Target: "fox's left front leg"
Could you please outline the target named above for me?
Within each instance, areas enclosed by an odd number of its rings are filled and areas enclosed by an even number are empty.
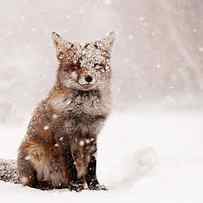
[[[96,157],[94,156],[92,156],[89,164],[87,173],[85,177],[88,187],[91,190],[106,190],[108,189],[104,186],[99,184],[99,182],[96,175]]]
[[[70,179],[69,189],[78,192],[84,189],[84,179],[82,178],[78,178],[77,176],[77,172],[74,162],[73,158],[71,154],[70,150],[66,150],[66,157],[68,165],[68,169],[70,177],[71,181]]]

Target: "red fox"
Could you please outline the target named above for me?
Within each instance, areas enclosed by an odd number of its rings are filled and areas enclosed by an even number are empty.
[[[56,82],[46,99],[41,102],[36,109],[30,122],[28,128],[26,135],[19,149],[16,167],[14,162],[10,163],[6,161],[0,161],[0,180],[9,181],[41,189],[64,188],[68,188],[71,190],[81,191],[87,185],[90,190],[106,190],[105,186],[99,184],[96,174],[96,165],[97,137],[105,121],[111,110],[111,66],[110,62],[111,56],[111,52],[114,40],[114,32],[110,33],[103,39],[87,43],[83,43],[69,42],[65,40],[58,34],[54,32],[52,36],[56,51],[58,66]]]

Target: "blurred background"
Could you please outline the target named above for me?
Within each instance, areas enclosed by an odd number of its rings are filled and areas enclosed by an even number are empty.
[[[101,38],[108,32],[113,30],[117,32],[117,39],[112,54],[114,111],[121,111],[196,111],[203,110],[203,79],[203,36],[203,5],[201,0],[139,0],[64,0],[52,1],[46,0],[42,1],[36,0],[8,0],[1,4],[0,21],[0,118],[0,123],[19,123],[26,120],[38,102],[45,97],[54,83],[57,66],[55,56],[55,52],[50,35],[52,31],[59,32],[66,40],[92,40]]]

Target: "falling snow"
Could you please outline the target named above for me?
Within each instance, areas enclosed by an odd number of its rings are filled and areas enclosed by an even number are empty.
[[[85,144],[84,140],[80,140],[79,144],[80,146],[84,146]]]
[[[135,35],[131,34],[129,36],[128,34],[128,39],[131,40],[133,40],[134,36]]]
[[[95,138],[91,138],[90,140],[91,142],[95,141]]]
[[[90,139],[86,139],[85,141],[87,145],[88,144],[90,143]]]
[[[57,119],[58,117],[58,115],[57,114],[53,114],[52,117],[53,119]]]
[[[157,69],[160,69],[161,67],[160,63],[159,65],[158,63],[156,66]]]
[[[199,47],[199,52],[203,52],[203,47]]]
[[[62,141],[64,140],[64,137],[60,137],[59,140]]]
[[[112,0],[103,0],[104,4],[107,5],[111,5],[112,4]]]
[[[32,158],[30,156],[26,156],[25,159],[26,160],[30,160]]]
[[[9,3],[4,3],[5,11],[8,10],[8,15],[2,13],[4,21],[8,26],[4,26],[1,35],[2,56],[0,74],[0,104],[5,107],[9,105],[9,113],[4,113],[0,114],[0,121],[3,120],[8,123],[18,120],[23,122],[30,111],[39,100],[47,95],[47,92],[52,85],[55,79],[56,61],[53,56],[55,51],[51,39],[50,32],[55,31],[61,33],[64,38],[72,40],[87,40],[101,38],[107,32],[113,30],[118,33],[116,43],[113,52],[113,66],[117,68],[112,70],[115,77],[113,87],[114,96],[118,101],[113,103],[116,110],[125,109],[137,109],[151,101],[156,107],[158,103],[164,109],[178,108],[182,105],[185,105],[184,99],[179,99],[179,96],[183,98],[186,93],[185,88],[190,92],[192,98],[185,108],[200,108],[203,101],[201,89],[202,79],[203,75],[201,67],[202,53],[202,46],[203,42],[201,37],[203,30],[199,23],[201,16],[194,15],[202,15],[202,6],[191,2],[187,4],[185,0],[181,0],[182,3],[176,5],[176,0],[165,2],[157,1],[156,4],[152,1],[146,2],[146,0],[140,2],[138,7],[134,1],[130,2],[109,0],[82,3],[78,1],[72,1],[68,7],[62,7],[68,2],[62,1],[65,3],[57,4],[56,13],[56,19],[50,9],[55,6],[54,1],[45,8],[40,7],[37,17],[32,5],[17,3],[13,10],[9,8]],[[163,103],[165,95],[165,91],[170,84],[170,77],[175,73],[177,79],[176,84],[175,93],[169,93],[176,101],[177,106],[171,106],[171,103]],[[154,74],[154,64],[160,61],[162,68]],[[136,103],[137,94],[141,92],[143,96],[142,103]],[[131,86],[138,88],[136,93],[131,93]],[[18,7],[27,11],[27,13],[17,12]],[[13,16],[16,20],[10,25],[11,22],[9,16]],[[131,80],[137,74],[141,75],[142,71],[142,75],[135,79]],[[178,70],[179,67],[184,67],[181,73]],[[149,23],[147,27],[143,26],[145,22]],[[87,30],[87,25],[89,30],[85,32],[79,32],[82,30]],[[98,32],[98,21],[101,29]],[[102,5],[112,5],[103,7]],[[31,19],[31,15],[36,17]],[[122,64],[124,60],[127,64]],[[134,67],[129,71],[129,67]],[[19,97],[19,92],[23,93]],[[80,22],[80,28],[77,26]],[[53,30],[54,27],[59,29]],[[4,86],[6,81],[7,87]],[[14,0],[14,4],[18,1]],[[191,78],[195,78],[196,82]]]
[[[49,128],[49,126],[47,125],[46,126],[45,125],[43,129],[45,130],[48,130]]]
[[[139,21],[143,22],[144,20],[145,22],[145,17],[139,17]]]

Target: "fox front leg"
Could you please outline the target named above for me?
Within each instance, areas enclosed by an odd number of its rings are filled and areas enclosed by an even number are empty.
[[[68,165],[68,169],[70,177],[70,181],[69,188],[72,192],[73,191],[79,192],[84,189],[84,185],[85,183],[83,178],[78,178],[77,173],[76,166],[75,168],[74,160],[71,154],[70,150],[66,150],[66,157]]]
[[[17,170],[19,178],[21,184],[31,187],[36,188],[38,184],[36,174],[36,172],[32,166],[32,165],[29,160],[26,160],[25,155],[21,152],[20,154],[19,152],[17,163]]]
[[[88,187],[91,190],[107,190],[107,189],[104,185],[100,185],[96,175],[96,160],[95,156],[92,156],[89,164],[87,173],[85,177]]]

